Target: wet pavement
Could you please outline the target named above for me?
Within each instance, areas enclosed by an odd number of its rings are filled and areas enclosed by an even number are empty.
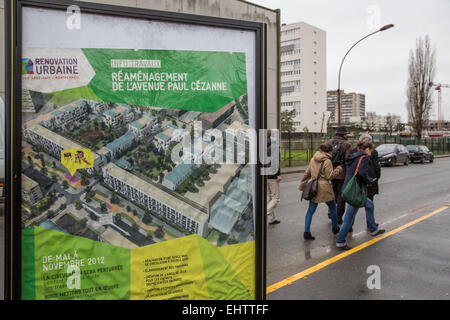
[[[299,202],[300,192],[296,189],[303,173],[284,175],[281,185],[281,201],[277,209],[277,214],[281,221],[278,225],[268,226],[267,286],[270,286],[314,266],[317,270],[294,282],[286,281],[283,287],[268,294],[267,299],[450,299],[450,208],[446,208],[437,214],[400,231],[370,246],[321,268],[316,265],[339,255],[343,252],[335,248],[335,237],[331,232],[331,224],[327,216],[327,208],[325,204],[320,204],[313,218],[311,231],[316,240],[307,242],[303,240],[304,220],[308,202]],[[450,158],[441,158],[430,164],[410,164],[409,166],[383,167],[380,182],[381,194],[375,197],[375,217],[381,228],[391,231],[440,208],[450,204]],[[353,247],[375,239],[366,231],[365,212],[360,209],[355,221],[354,232],[347,237],[348,244]],[[372,265],[379,266],[381,275],[381,289],[369,290],[366,283],[369,276],[366,269]]]

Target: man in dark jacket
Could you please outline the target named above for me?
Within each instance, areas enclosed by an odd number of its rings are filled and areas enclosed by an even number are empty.
[[[368,173],[369,171],[369,159],[373,146],[370,142],[364,141],[359,141],[357,150],[349,155],[346,160],[346,174],[344,183],[341,190],[344,190],[346,186],[355,173],[359,162],[359,165],[357,175],[358,183],[366,186],[372,184],[376,181],[370,177]],[[346,250],[351,249],[347,245],[345,239],[353,223],[359,208],[354,207],[347,203],[347,209],[344,218],[343,223],[337,236],[336,245],[339,248]],[[371,199],[367,198],[365,206],[367,224],[368,224],[371,235],[374,236],[384,233],[386,231],[378,228],[374,220],[374,205]]]
[[[348,132],[346,127],[338,127],[333,137],[330,141],[333,149],[338,148],[342,148],[342,152],[343,156],[342,163],[333,163],[333,167],[335,168],[340,165],[343,165],[344,169],[342,173],[338,176],[335,179],[331,180],[337,206],[337,210],[338,224],[342,224],[342,218],[344,214],[345,210],[345,203],[341,196],[342,186],[344,182],[345,174],[345,158],[349,155],[351,148],[351,143],[347,140],[347,136]],[[333,150],[333,156],[335,153]]]

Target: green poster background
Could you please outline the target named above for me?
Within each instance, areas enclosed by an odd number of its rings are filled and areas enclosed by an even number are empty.
[[[54,94],[78,98],[153,107],[189,110],[205,112],[214,112],[247,92],[246,69],[245,53],[162,50],[101,49],[81,49],[95,72],[95,76],[87,86],[55,92]],[[161,68],[111,68],[111,60],[151,60],[160,61]],[[176,77],[175,81],[167,80],[158,81],[157,79],[174,73],[186,75],[182,77]],[[154,90],[146,90],[142,88],[144,83],[153,85]],[[113,81],[117,87],[120,82],[123,90],[113,91]],[[225,84],[219,88],[226,90],[214,90],[213,84]]]
[[[103,300],[118,299],[122,300],[137,299],[222,299],[243,300],[254,299],[254,277],[255,259],[254,241],[217,248],[198,235],[192,235],[134,249],[127,249],[39,227],[23,229],[22,238],[24,253],[22,257],[22,298],[26,300]],[[79,275],[68,269],[68,265],[78,265]],[[72,287],[79,277],[79,287]]]
[[[26,300],[33,299],[42,300],[77,299],[130,299],[130,250],[87,239],[39,227],[32,227],[23,230],[22,239],[24,252],[22,256],[23,272],[22,298]],[[80,272],[80,287],[71,286],[74,273],[67,269],[69,265],[78,265]]]

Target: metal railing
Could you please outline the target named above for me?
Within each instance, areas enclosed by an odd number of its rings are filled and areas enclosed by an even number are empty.
[[[330,139],[329,137],[317,138],[313,138],[312,136],[304,138],[296,138],[287,136],[282,138],[280,143],[281,159],[281,167],[287,167],[306,166],[319,148],[320,144]],[[450,154],[450,137],[437,137],[421,139],[397,136],[378,136],[373,138],[373,142],[376,147],[382,144],[401,144],[405,146],[410,145],[426,145],[435,155]],[[349,140],[355,148],[356,146],[357,139],[349,139]]]

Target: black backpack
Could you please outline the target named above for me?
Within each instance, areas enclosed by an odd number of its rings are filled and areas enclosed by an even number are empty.
[[[331,159],[333,167],[334,168],[345,163],[345,152],[342,146],[342,142],[345,140],[340,140],[336,141],[330,140],[330,142],[333,148],[332,151],[332,159]]]

